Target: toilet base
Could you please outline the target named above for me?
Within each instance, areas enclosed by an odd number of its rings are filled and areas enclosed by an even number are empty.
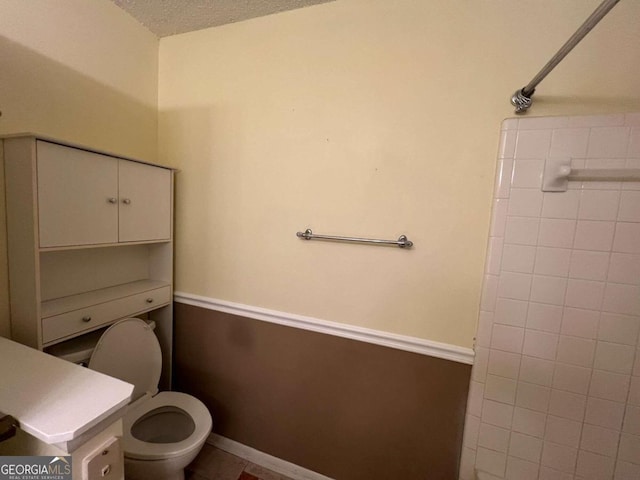
[[[195,459],[200,450],[201,446],[197,448],[194,448],[192,452],[180,456],[167,459],[157,460],[142,460],[127,458],[125,455],[125,480],[185,480],[185,475],[184,468]]]
[[[154,480],[158,479],[165,480],[185,480],[185,475],[184,470],[181,470],[174,475],[169,476],[157,477],[154,475],[147,472],[141,475],[132,474],[125,468],[125,480]]]

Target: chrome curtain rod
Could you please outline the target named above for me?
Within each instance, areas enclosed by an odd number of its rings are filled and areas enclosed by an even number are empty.
[[[335,236],[314,234],[311,229],[308,229],[303,232],[297,232],[295,236],[307,240],[315,239],[348,242],[369,243],[380,245],[394,245],[403,248],[410,248],[413,246],[413,242],[407,239],[406,235],[402,235],[396,240],[385,240],[361,238],[353,237]]]
[[[512,105],[515,106],[515,113],[520,114],[525,113],[532,104],[532,97],[536,87],[565,57],[599,22],[620,0],[604,0],[589,17],[540,71],[527,85],[513,94],[511,98]]]

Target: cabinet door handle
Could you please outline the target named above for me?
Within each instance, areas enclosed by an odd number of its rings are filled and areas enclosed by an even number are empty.
[[[154,299],[152,298],[147,298],[146,301],[146,303],[150,304],[153,303]]]
[[[127,205],[131,204],[131,199],[127,198],[125,198],[122,200],[122,204],[123,203]]]
[[[117,202],[117,198],[114,197],[110,197],[107,199],[108,203],[112,204],[116,204]]]
[[[82,316],[82,321],[86,323],[90,322],[92,319],[92,317],[90,316],[84,316],[83,318]]]

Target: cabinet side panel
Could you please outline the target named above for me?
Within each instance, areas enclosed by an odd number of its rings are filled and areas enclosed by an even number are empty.
[[[162,348],[163,366],[161,381],[160,385],[162,389],[167,389],[171,388],[173,353],[173,299],[168,307],[157,310],[151,314],[151,318],[156,321],[157,326],[156,333]],[[171,286],[171,297],[173,297],[173,242],[149,245],[149,262],[150,278],[169,282]]]
[[[173,388],[173,358],[174,346],[173,333],[174,329],[173,298],[169,306],[150,312],[150,318],[157,322],[156,334],[161,345],[163,366],[160,383],[160,389],[167,390]],[[172,241],[165,243],[149,244],[149,272],[150,278],[169,282],[171,286],[171,293],[173,297],[174,285],[173,278],[174,256],[174,243]],[[170,171],[170,197],[169,207],[170,211],[169,220],[170,235],[173,239],[174,211],[174,172]]]
[[[5,178],[7,213],[7,235],[11,321],[11,336],[13,340],[37,348],[41,348],[40,323],[39,261],[36,250],[37,238],[37,231],[35,209],[35,140],[32,138],[4,139]]]
[[[173,363],[173,302],[165,307],[149,312],[149,319],[155,321],[156,325],[155,333],[161,346],[162,356],[162,372],[158,387],[162,390],[170,390],[172,387]]]
[[[10,338],[9,292],[7,255],[6,234],[6,214],[4,188],[4,171],[3,148],[3,141],[0,139],[0,337]]]
[[[155,280],[159,280],[170,283],[173,291],[173,242],[168,242],[166,243],[148,244],[149,256],[149,278]]]

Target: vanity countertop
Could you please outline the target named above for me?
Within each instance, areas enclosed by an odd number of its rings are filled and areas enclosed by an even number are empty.
[[[55,444],[72,441],[110,416],[115,416],[120,409],[124,415],[124,410],[130,400],[133,386],[125,382],[77,365],[7,339],[0,337],[0,412],[11,415],[18,420],[21,429],[46,443]]]

